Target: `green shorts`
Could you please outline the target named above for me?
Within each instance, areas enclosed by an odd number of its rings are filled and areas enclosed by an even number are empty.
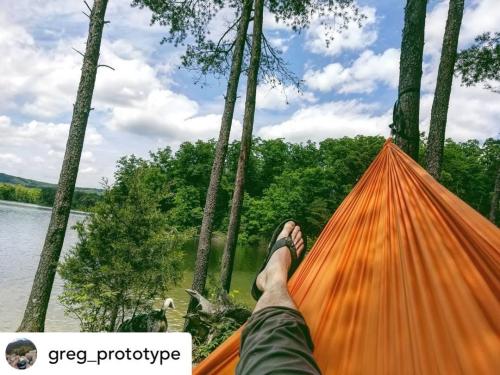
[[[250,317],[242,333],[240,349],[240,360],[236,369],[236,375],[255,375],[278,374],[289,375],[298,374],[305,375],[309,374],[316,375],[321,374],[312,353],[314,347],[308,328],[302,315],[296,310],[284,307],[268,307],[259,311]]]

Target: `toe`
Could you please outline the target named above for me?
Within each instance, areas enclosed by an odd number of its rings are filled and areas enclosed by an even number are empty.
[[[300,238],[299,240],[295,242],[295,246],[297,250],[297,256],[301,256],[300,255],[304,249],[304,242],[303,238]]]
[[[293,234],[294,229],[296,226],[294,222],[292,221],[288,221],[284,226],[280,234],[279,238],[288,237],[292,232]]]
[[[296,225],[293,229],[291,236],[293,241],[296,242],[300,236],[301,231],[300,230],[300,226],[298,225]]]

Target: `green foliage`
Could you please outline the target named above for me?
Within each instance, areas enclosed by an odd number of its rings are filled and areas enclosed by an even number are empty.
[[[5,183],[0,183],[0,199],[2,200],[23,202],[28,203],[32,203],[36,204],[39,203],[42,195],[41,189],[37,188],[28,188],[21,185],[16,185]]]
[[[486,88],[498,92],[500,88],[491,86],[491,81],[500,81],[500,32],[491,33],[487,32],[476,37],[475,42],[471,47],[462,51],[458,54],[455,68],[456,72],[460,74],[462,79],[462,83],[467,86],[475,85],[482,82]]]
[[[18,184],[0,183],[0,200],[14,201],[35,204],[45,206],[52,206],[55,198],[56,188],[54,187],[39,187],[41,188],[28,187]],[[88,211],[98,202],[101,196],[99,194],[80,191],[75,191],[72,203],[72,209]]]
[[[380,150],[385,140],[383,137],[358,136],[353,138],[327,139],[321,142],[292,143],[279,139],[266,140],[255,138],[249,160],[245,197],[239,237],[242,242],[252,243],[267,238],[279,220],[292,216],[302,221],[306,234],[312,237],[317,236],[334,211],[353,187]],[[200,229],[202,215],[215,147],[215,142],[211,141],[184,142],[175,154],[168,148],[151,153],[150,160],[137,159],[133,156],[121,159],[115,176],[118,183],[112,188],[128,195],[124,177],[142,170],[144,183],[148,185],[165,222],[178,230]],[[500,156],[499,140],[487,139],[483,145],[476,141],[458,143],[449,140],[445,143],[442,183],[449,189],[486,216],[488,212]],[[214,231],[226,233],[230,201],[233,190],[239,151],[239,141],[234,141],[229,147],[216,208]]]
[[[256,157],[260,158],[259,164],[262,169],[258,180],[262,185],[262,193],[245,199],[241,228],[244,238],[252,242],[261,238],[267,238],[278,222],[287,217],[294,217],[300,220],[307,234],[314,237],[318,234],[336,208],[349,192],[383,145],[385,138],[358,136],[354,138],[326,139],[317,146],[311,142],[304,144],[294,144],[286,143],[281,140],[262,141],[255,149]]]
[[[138,158],[133,156],[119,160],[115,186],[107,188],[101,201],[97,203],[91,215],[82,223],[76,225],[79,241],[65,258],[59,269],[60,274],[64,281],[64,290],[59,299],[69,313],[75,315],[80,320],[82,331],[113,331],[125,319],[139,313],[151,311],[155,298],[165,298],[167,289],[181,279],[182,254],[180,249],[188,234],[181,234],[169,225],[161,207],[163,183],[166,183],[164,174],[157,166]]]
[[[441,183],[450,190],[482,214],[487,216],[490,209],[491,197],[494,187],[496,174],[500,165],[500,141],[490,138],[481,146],[477,140],[470,140],[466,142],[455,142],[448,138],[445,143],[444,153],[443,168],[441,174]]]
[[[218,77],[223,77],[230,71],[232,56],[235,44],[234,40],[242,12],[244,0],[208,0],[204,1],[174,0],[132,0],[132,7],[147,8],[152,12],[151,23],[168,27],[168,35],[162,39],[162,43],[172,43],[176,46],[185,45],[185,52],[181,57],[182,67],[202,73],[200,78],[212,74]],[[346,29],[351,22],[361,23],[364,18],[354,0],[271,0],[265,2],[270,16],[282,22],[295,32],[299,33],[309,26],[313,19],[322,19],[325,32],[325,41],[327,45],[332,42],[336,33]],[[272,84],[289,82],[299,87],[301,81],[289,68],[280,51],[263,35],[262,52],[259,75],[261,80],[265,80]],[[234,16],[228,22],[227,28],[216,41],[212,37],[210,28],[212,19],[223,9],[233,11]],[[243,71],[248,71],[249,53],[247,49],[243,63]],[[334,20],[327,20],[323,16],[331,16]]]
[[[230,318],[222,317],[220,320],[212,322],[211,327],[211,331],[215,333],[215,334],[210,335],[210,339],[203,342],[199,342],[195,341],[193,344],[193,356],[192,360],[195,364],[200,362],[204,359],[233,334],[240,326],[236,321]]]

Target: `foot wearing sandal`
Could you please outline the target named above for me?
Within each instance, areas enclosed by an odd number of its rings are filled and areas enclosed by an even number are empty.
[[[283,246],[274,252],[264,268],[257,277],[256,284],[258,289],[262,292],[279,288],[286,287],[289,271],[292,264],[292,258],[290,250],[287,246]],[[305,247],[304,241],[300,227],[292,221],[288,221],[284,226],[280,234],[278,235],[277,240],[290,236],[294,244],[298,259],[300,259]]]

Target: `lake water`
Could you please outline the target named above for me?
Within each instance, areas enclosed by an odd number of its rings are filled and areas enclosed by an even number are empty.
[[[34,205],[0,201],[0,332],[15,331],[21,321],[38,263],[40,253],[50,219],[51,209]],[[238,300],[251,308],[254,303],[250,295],[250,288],[256,271],[263,260],[265,253],[264,248],[238,248],[234,269],[232,287]],[[189,299],[185,289],[191,286],[196,250],[196,244],[194,240],[185,248],[184,277],[180,284],[170,290],[167,294],[175,301],[176,309],[168,311],[169,331],[182,330],[183,319]],[[79,322],[70,316],[65,315],[63,306],[58,302],[57,297],[61,292],[63,287],[62,281],[57,274],[55,281],[48,309],[45,327],[46,331],[79,331]],[[84,219],[85,215],[77,213],[71,213],[63,249],[62,256],[77,242],[76,232],[71,228],[76,222]],[[219,263],[223,242],[215,240],[213,246],[213,251],[210,261],[209,276],[217,280]]]

